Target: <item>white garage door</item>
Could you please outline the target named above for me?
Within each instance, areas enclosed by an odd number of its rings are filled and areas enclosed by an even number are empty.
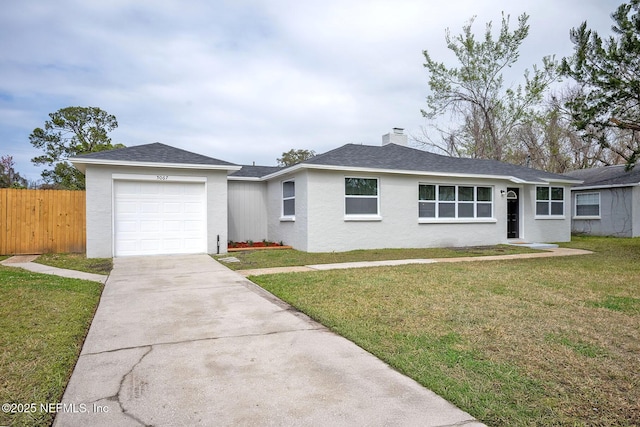
[[[206,253],[206,208],[205,185],[201,182],[181,182],[127,181],[115,180],[114,185],[114,234],[115,256],[198,253]]]

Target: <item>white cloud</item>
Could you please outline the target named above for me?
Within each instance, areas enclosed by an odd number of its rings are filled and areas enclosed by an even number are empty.
[[[307,148],[322,152],[348,142],[376,144],[392,126],[405,127],[409,133],[418,134],[423,121],[420,114],[427,92],[427,76],[423,68],[422,50],[427,49],[435,58],[452,59],[444,44],[444,31],[448,26],[455,35],[472,15],[478,15],[475,27],[480,33],[489,19],[498,24],[503,10],[514,18],[522,12],[530,13],[531,32],[522,49],[522,67],[529,67],[549,53],[561,57],[572,53],[567,31],[585,21],[600,31],[607,32],[610,25],[609,15],[619,3],[611,0],[528,0],[515,4],[506,0],[430,2],[405,0],[395,1],[292,1],[146,1],[113,0],[106,2],[25,0],[4,4],[0,20],[0,154],[14,154],[18,170],[37,180],[39,173],[28,160],[39,153],[29,146],[28,134],[48,118],[47,114],[70,105],[97,106],[117,116],[120,126],[112,135],[115,141],[133,145],[158,141],[233,162],[273,164],[283,151],[293,148]]]

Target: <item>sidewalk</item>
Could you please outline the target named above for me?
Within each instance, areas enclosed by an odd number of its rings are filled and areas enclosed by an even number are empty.
[[[545,250],[545,252],[518,254],[471,257],[439,258],[431,259],[410,259],[396,260],[352,262],[298,266],[266,268],[243,270],[237,270],[236,272],[246,277],[251,276],[295,272],[326,271],[324,270],[361,268],[418,264],[487,261],[534,258],[583,255],[591,254],[591,251],[567,248],[553,248]],[[21,268],[34,272],[100,282],[104,284],[109,276],[58,268],[44,265],[33,262],[38,255],[17,255],[0,262],[2,265]]]
[[[33,262],[39,255],[17,255],[0,262],[3,265],[9,267],[18,267],[30,271],[45,274],[49,274],[63,277],[74,278],[105,283],[108,277],[107,275],[94,274],[72,270],[57,268]]]
[[[490,261],[518,259],[537,258],[582,255],[590,254],[593,252],[585,250],[566,248],[552,248],[542,252],[518,254],[471,257],[439,258],[433,259],[412,259],[381,261],[374,261],[352,262],[329,264],[321,264],[301,266],[268,268],[244,270],[237,270],[238,273],[246,277],[251,276],[292,272],[302,272],[319,271],[339,269],[361,268],[387,266],[393,266],[413,264],[447,263],[458,262]]]

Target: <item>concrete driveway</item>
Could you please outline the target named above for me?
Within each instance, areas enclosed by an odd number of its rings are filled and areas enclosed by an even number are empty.
[[[482,425],[471,417],[412,380],[402,375],[349,341],[329,331],[206,255],[118,258],[106,284],[96,315],[59,409],[54,425],[59,426],[298,425],[418,425],[424,426]]]

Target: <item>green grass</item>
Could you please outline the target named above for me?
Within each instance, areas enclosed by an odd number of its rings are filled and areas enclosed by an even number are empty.
[[[346,337],[491,426],[535,425],[540,426],[575,425],[629,426],[640,425],[640,372],[638,361],[640,350],[640,314],[637,307],[640,290],[640,239],[579,238],[566,246],[597,251],[593,255],[471,263],[450,263],[254,276],[252,280],[340,334]]]
[[[241,262],[225,263],[230,269],[238,270],[291,266],[295,266],[349,262],[409,259],[420,259],[485,256],[540,252],[529,248],[509,245],[454,248],[387,249],[367,250],[357,250],[345,252],[310,253],[291,249],[244,251],[234,252],[214,257],[218,259],[232,256],[238,258]]]
[[[40,403],[56,403],[60,400],[76,361],[99,300],[102,287],[99,283],[34,273],[20,269],[0,266],[0,373],[0,403],[36,403],[39,409]],[[0,411],[0,425],[25,426],[49,426],[54,416],[38,411],[33,414],[8,414]]]
[[[108,275],[113,267],[112,258],[95,258],[87,259],[84,254],[68,254],[44,254],[39,256],[35,261],[36,263],[66,269],[81,271],[90,273]]]

